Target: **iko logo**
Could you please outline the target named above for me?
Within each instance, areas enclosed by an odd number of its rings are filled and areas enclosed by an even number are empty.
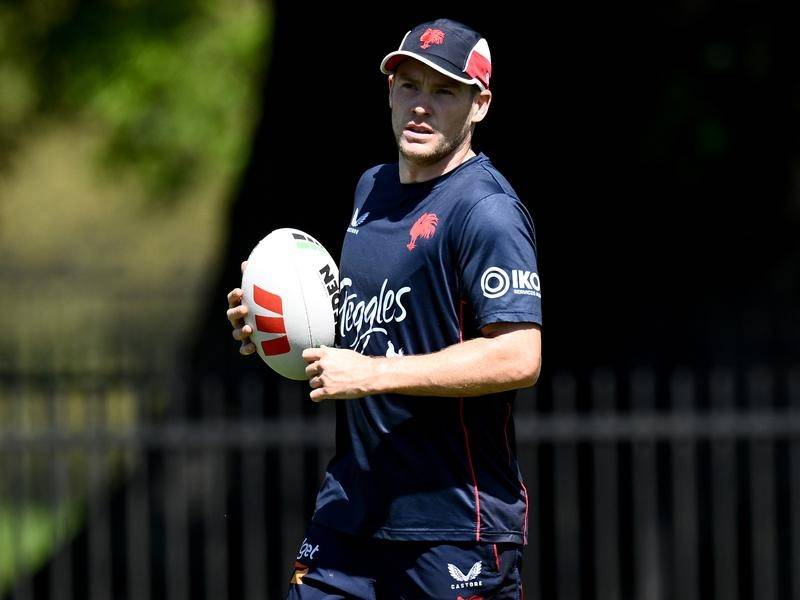
[[[264,355],[273,356],[288,353],[290,348],[283,318],[282,298],[253,284],[253,299],[257,305],[273,313],[278,316],[255,316],[257,330],[265,333],[282,334],[278,337],[260,342]]]
[[[481,288],[485,297],[490,298],[497,298],[506,294],[511,287],[513,287],[513,294],[530,295],[541,298],[541,291],[540,278],[536,272],[517,269],[512,269],[510,278],[507,271],[498,267],[488,267],[481,276]]]
[[[356,208],[351,219],[350,225],[347,230],[349,233],[358,234],[359,232],[358,227],[363,224],[369,215],[369,212],[364,213],[363,215],[359,216],[359,210],[360,209]]]
[[[416,246],[416,240],[420,237],[426,239],[430,239],[435,233],[439,220],[438,216],[435,214],[426,212],[419,218],[411,228],[409,233],[411,237],[410,243],[406,246],[409,251],[413,251]]]
[[[508,275],[504,270],[497,267],[490,267],[486,269],[481,277],[481,288],[484,295],[488,298],[496,298],[502,296],[508,291],[510,284]]]
[[[341,303],[339,319],[339,329],[342,340],[346,340],[349,333],[355,331],[354,339],[349,344],[349,348],[358,351],[363,352],[372,334],[377,333],[387,334],[386,328],[379,325],[402,322],[407,317],[407,312],[403,304],[402,297],[412,289],[408,286],[402,287],[396,291],[386,289],[388,285],[388,279],[384,280],[378,296],[367,299],[358,300],[358,294],[350,291],[352,280],[346,277],[341,279]]]
[[[482,581],[476,581],[476,580],[482,569],[482,561],[477,561],[472,567],[466,575],[459,568],[452,564],[448,563],[447,567],[451,577],[460,583],[455,584],[451,584],[451,589],[459,589],[482,586]]]

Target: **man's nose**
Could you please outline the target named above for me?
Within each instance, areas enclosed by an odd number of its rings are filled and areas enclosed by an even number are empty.
[[[426,103],[419,102],[415,104],[413,110],[414,114],[418,115],[422,115],[429,114],[429,109]]]

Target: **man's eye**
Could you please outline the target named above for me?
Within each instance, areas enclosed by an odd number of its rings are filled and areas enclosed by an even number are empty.
[[[401,87],[405,89],[412,89],[414,88],[413,84],[406,82],[405,82],[401,84]]]
[[[439,88],[438,93],[441,94],[453,96],[453,92],[451,90],[444,88],[440,89]]]

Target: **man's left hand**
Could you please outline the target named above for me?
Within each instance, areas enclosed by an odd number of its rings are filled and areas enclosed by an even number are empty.
[[[309,397],[316,402],[328,399],[352,399],[362,397],[374,392],[380,358],[367,357],[352,350],[334,348],[324,346],[317,348],[309,348],[303,351],[302,356],[307,363],[306,372],[310,378],[309,383],[312,389]]]

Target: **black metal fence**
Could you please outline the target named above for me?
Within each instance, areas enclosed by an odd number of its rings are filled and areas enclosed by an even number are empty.
[[[21,600],[60,599],[212,600],[282,598],[325,465],[333,450],[333,406],[308,402],[304,385],[284,382],[275,387],[256,375],[235,384],[214,379],[188,385],[153,375],[125,376],[96,373],[4,374],[0,391],[0,596]],[[615,372],[601,369],[585,375],[562,373],[544,379],[536,389],[518,393],[516,429],[520,457],[531,503],[529,541],[524,568],[526,597],[554,599],[800,599],[800,370],[761,367],[742,372],[732,369]]]

